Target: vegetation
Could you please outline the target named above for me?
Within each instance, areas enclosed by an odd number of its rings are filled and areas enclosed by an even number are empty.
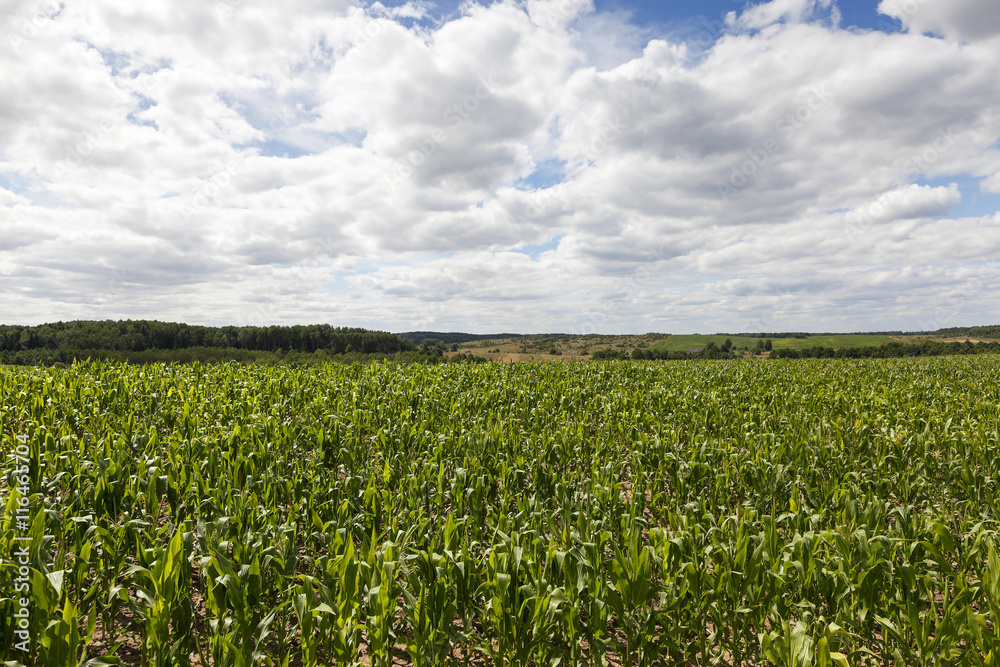
[[[67,365],[79,361],[92,360],[120,362],[144,365],[154,363],[218,363],[231,362],[277,365],[319,364],[333,362],[348,364],[388,361],[399,363],[443,363],[453,358],[444,356],[444,348],[420,346],[414,349],[393,353],[367,353],[351,351],[330,354],[325,349],[310,353],[279,350],[275,352],[252,351],[226,348],[209,348],[199,347],[174,350],[147,350],[140,352],[128,352],[101,350],[30,350],[13,353],[0,351],[0,363],[11,365]]]
[[[616,360],[614,359],[623,360],[629,357],[622,351],[609,348],[604,348],[593,352],[592,357],[595,360]]]
[[[967,338],[981,338],[1000,339],[1000,325],[992,326],[979,326],[959,328],[947,328],[932,332],[934,335],[941,336]]]
[[[971,341],[946,343],[937,341],[924,341],[916,343],[903,343],[895,341],[883,345],[864,347],[835,349],[820,346],[796,350],[792,349],[778,349],[771,353],[771,358],[803,359],[808,358],[887,358],[952,355],[1000,354],[1000,341],[973,343]]]
[[[492,361],[562,361],[588,359],[601,350],[609,349],[621,352],[620,358],[627,358],[635,348],[647,349],[657,341],[667,338],[666,334],[649,333],[641,335],[598,335],[540,334],[472,341],[458,344],[461,350],[482,355]]]
[[[403,363],[443,363],[449,349],[441,340],[432,340],[419,345],[390,333],[353,328],[337,328],[326,325],[279,327],[203,327],[152,321],[78,321],[32,327],[0,326],[0,363],[11,365],[41,365],[68,364],[87,359],[139,364],[162,363],[220,363],[229,361],[269,364],[319,364],[333,361],[342,363],[392,361]]]
[[[399,334],[399,336],[415,343],[419,343],[425,340],[430,339],[439,340],[447,344],[457,343],[459,344],[464,343],[486,341],[494,341],[498,339],[509,339],[520,338],[521,334],[506,333],[496,334],[485,334],[485,335],[454,332],[445,333],[441,332],[432,332],[424,331],[422,332],[408,332]]]
[[[49,365],[91,359],[141,364],[237,361],[241,363],[286,364],[395,360],[401,362],[437,363],[454,354],[470,355],[492,361],[539,361],[587,359],[604,349],[617,352],[610,358],[661,359],[726,359],[764,355],[772,350],[809,350],[801,356],[831,356],[827,350],[839,351],[849,348],[872,348],[890,343],[961,342],[970,337],[974,343],[997,333],[1000,327],[978,327],[942,330],[928,336],[889,332],[866,334],[809,334],[803,333],[688,335],[646,334],[642,335],[480,334],[428,332],[390,333],[325,325],[246,327],[208,327],[152,321],[75,321],[33,326],[0,326],[0,363],[12,365]],[[969,334],[964,338],[956,338],[959,333]]]
[[[82,351],[116,351],[139,352],[150,350],[174,350],[194,348],[229,348],[238,350],[276,352],[280,350],[312,353],[322,349],[334,355],[354,352],[366,354],[388,354],[413,349],[413,343],[390,333],[370,331],[358,328],[339,328],[324,324],[303,326],[234,327],[209,327],[153,321],[108,321],[60,322],[37,326],[0,325],[0,353],[39,350]]]
[[[741,336],[720,334],[718,335],[674,335],[652,346],[653,351],[685,352],[690,349],[704,349],[710,342],[721,348],[726,340],[730,340],[734,349],[744,351],[753,351],[764,346],[765,341],[770,340],[774,349],[802,349],[819,346],[838,348],[869,346],[875,346],[895,341],[888,335],[850,334],[824,335],[793,335]]]
[[[744,354],[736,349],[728,337],[720,347],[715,341],[709,341],[704,348],[695,348],[684,351],[671,351],[658,346],[651,349],[636,348],[632,353],[632,358],[639,360],[677,360],[697,358],[712,360],[743,358]],[[759,340],[755,351],[761,354],[766,350],[770,349],[770,341]]]
[[[414,665],[710,665],[997,665],[1000,652],[1000,365],[992,355],[906,359],[649,363],[629,362],[318,366],[77,364],[69,368],[0,367],[0,434],[6,454],[1,481],[5,506],[0,530],[0,658],[54,667],[124,663],[150,665],[389,665],[402,654]],[[29,602],[30,655],[17,651],[21,595]],[[26,589],[16,594],[9,584],[23,575]]]

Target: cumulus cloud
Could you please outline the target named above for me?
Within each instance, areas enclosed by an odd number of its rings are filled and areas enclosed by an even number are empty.
[[[946,187],[937,187],[912,185],[887,192],[871,203],[853,210],[845,217],[849,224],[859,225],[869,223],[914,219],[945,215],[963,199],[957,184],[953,183]]]
[[[903,19],[908,35],[840,29],[835,3],[827,0],[772,0],[733,14],[712,44],[691,44],[629,25],[622,15],[597,11],[592,0],[468,3],[454,17],[436,17],[419,1],[400,6],[307,0],[276,4],[183,2],[24,5],[6,15],[0,58],[0,305],[5,321],[35,322],[78,317],[152,317],[211,323],[324,321],[392,329],[676,331],[750,328],[823,329],[916,328],[968,291],[955,318],[977,322],[996,310],[985,294],[969,289],[967,275],[996,265],[998,217],[991,211],[956,221],[946,217],[964,198],[961,184],[978,179],[982,193],[999,192],[995,143],[1000,136],[1000,86],[994,73],[1000,47],[983,29],[997,10],[973,27],[959,9],[976,3],[921,0],[919,13],[885,0],[880,10]]]
[[[981,191],[985,193],[996,194],[1000,194],[1000,172],[998,172],[985,179],[981,183]]]
[[[747,30],[761,29],[781,21],[793,22],[798,23],[813,17],[822,10],[836,10],[833,0],[772,0],[770,1],[752,5],[745,11],[740,14],[733,12],[728,15],[730,25],[740,29]],[[839,21],[838,14],[834,14],[834,24]]]
[[[879,12],[900,20],[905,28],[915,33],[935,33],[954,39],[970,41],[993,39],[1000,36],[1000,15],[994,3],[987,0],[881,0],[878,7]]]

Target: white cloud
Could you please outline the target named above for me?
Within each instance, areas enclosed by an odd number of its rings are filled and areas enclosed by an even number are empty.
[[[957,184],[953,183],[946,187],[938,187],[911,185],[887,192],[868,204],[852,211],[846,217],[847,223],[856,225],[931,217],[944,215],[962,201],[962,195]]]
[[[833,5],[833,0],[773,0],[751,5],[742,14],[730,13],[730,25],[740,29],[747,30],[761,29],[780,21],[799,23],[814,16],[820,10],[830,10]]]
[[[1000,137],[1000,86],[994,72],[1000,45],[960,28],[924,28],[932,13],[908,16],[910,35],[840,30],[832,2],[779,0],[750,7],[711,48],[694,50],[663,35],[639,42],[640,31],[585,0],[539,0],[466,5],[458,17],[433,21],[424,2],[395,8],[306,0],[278,5],[192,1],[74,5],[7,18],[0,61],[0,253],[4,321],[44,321],[77,317],[151,317],[213,323],[325,321],[393,329],[680,331],[742,328],[767,321],[776,329],[918,328],[1000,252],[994,211],[959,221],[944,217],[963,200],[964,176],[980,177],[982,193],[998,192],[996,140]],[[994,311],[986,294],[972,292],[954,318],[986,321]],[[920,5],[960,27],[959,14],[926,0]],[[28,14],[34,31],[19,26]]]
[[[980,182],[980,188],[983,193],[996,194],[1000,194],[1000,172],[998,172]]]
[[[908,30],[917,33],[933,33],[960,40],[973,41],[997,38],[1000,34],[1000,12],[993,0],[881,0],[878,7],[880,13],[899,19]]]

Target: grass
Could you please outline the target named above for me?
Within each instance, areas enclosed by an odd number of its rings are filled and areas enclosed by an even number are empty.
[[[806,338],[771,338],[774,349],[803,349],[819,346],[836,348],[874,346],[900,339],[887,335],[841,334],[843,335],[830,335],[810,336]],[[738,348],[754,348],[762,338],[716,335],[696,335],[676,335],[660,341],[650,347],[654,350],[683,351],[696,348],[705,348],[710,341],[721,347],[727,338]]]
[[[567,361],[585,359],[598,350],[611,348],[629,354],[637,347],[652,347],[656,342],[666,338],[666,334],[624,335],[568,335],[547,334],[505,339],[494,339],[467,343],[459,346],[459,351],[482,356],[491,361],[522,362]]]
[[[567,361],[585,359],[600,349],[620,350],[629,356],[635,348],[681,352],[693,349],[704,349],[710,341],[721,347],[728,337],[736,348],[754,349],[762,339],[752,337],[717,335],[676,335],[656,334],[634,335],[564,335],[546,334],[469,342],[459,346],[459,352],[476,354],[492,361],[523,362]],[[884,345],[892,341],[915,342],[930,340],[948,342],[954,340],[964,341],[966,338],[924,337],[904,335],[835,334],[831,335],[812,335],[805,338],[771,338],[773,349],[805,349],[819,346],[837,349]]]

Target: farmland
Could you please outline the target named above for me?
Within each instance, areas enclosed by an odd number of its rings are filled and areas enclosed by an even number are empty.
[[[105,654],[104,664],[199,665],[606,665],[995,665],[1000,663],[1000,492],[1000,365],[995,355],[930,359],[440,365],[357,364],[298,367],[75,364],[67,368],[0,367],[0,431],[4,448],[0,646],[3,660],[51,666],[75,665]]]
[[[798,338],[790,337],[772,339],[772,346],[777,349],[801,349],[818,345],[836,348],[860,347],[885,344],[900,338],[887,335],[855,334],[838,334],[836,335],[811,335]],[[713,341],[719,347],[728,339],[735,347],[753,349],[761,339],[748,337],[717,335],[676,335],[654,344],[653,349],[680,352],[693,348],[703,348]]]
[[[773,336],[762,335],[756,337],[721,334],[703,335],[695,334],[595,335],[527,335],[506,338],[502,337],[460,343],[458,347],[461,352],[470,353],[496,361],[559,361],[587,359],[600,350],[619,351],[629,357],[638,349],[659,352],[684,353],[705,348],[712,344],[721,348],[728,339],[738,356],[762,356],[763,350],[759,348],[769,339],[774,350],[803,350],[820,347],[838,350],[877,347],[892,343],[901,344],[960,342],[968,341],[989,343],[998,341],[994,336],[929,334],[802,334],[795,336],[785,334]]]

